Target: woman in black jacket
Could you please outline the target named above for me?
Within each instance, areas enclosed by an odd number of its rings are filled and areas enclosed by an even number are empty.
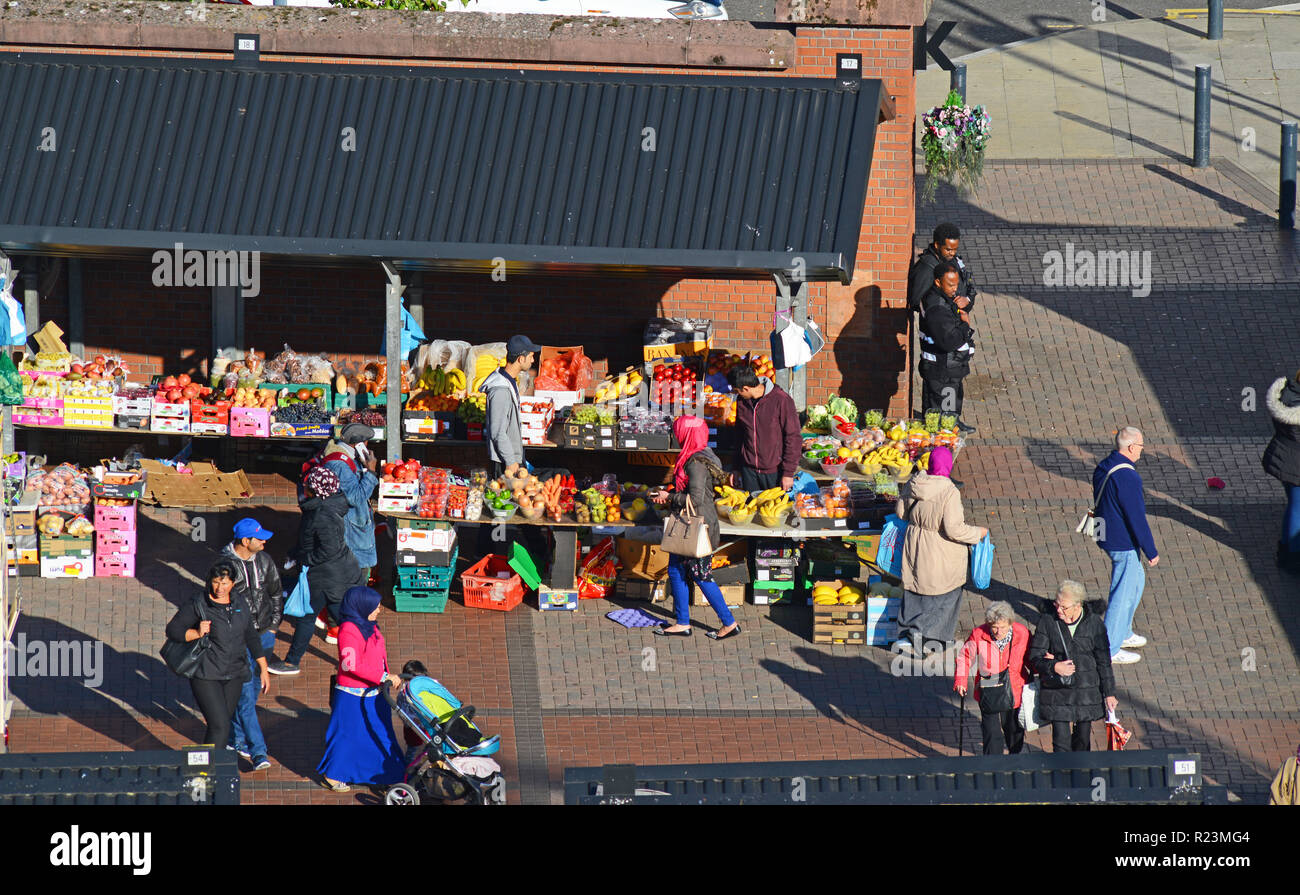
[[[692,416],[682,416],[675,420],[673,430],[680,446],[674,481],[675,491],[660,489],[650,495],[656,504],[671,504],[673,509],[685,509],[688,494],[695,513],[703,518],[709,531],[711,544],[716,548],[720,543],[720,530],[714,493],[715,480],[724,480],[719,459],[707,446],[708,429],[705,420]],[[740,634],[741,630],[712,577],[710,556],[699,558],[669,554],[668,577],[673,596],[675,624],[654,628],[655,635],[690,636],[692,632],[690,617],[690,599],[693,585],[698,585],[723,625],[715,632],[706,632],[709,638],[719,640]]]
[[[233,719],[243,685],[250,675],[247,657],[252,654],[260,671],[262,693],[268,692],[270,683],[266,660],[244,592],[237,585],[238,573],[230,560],[222,558],[213,565],[207,576],[208,583],[205,595],[180,607],[166,628],[166,636],[173,641],[191,642],[207,635],[211,644],[190,680],[192,691],[207,724],[204,742],[221,748],[228,743]]]
[[[302,514],[298,544],[292,555],[293,559],[307,569],[307,582],[310,592],[311,614],[295,619],[294,635],[285,661],[272,661],[268,668],[273,674],[299,674],[301,660],[310,643],[318,613],[324,608],[330,617],[329,627],[336,630],[343,593],[351,587],[365,585],[365,578],[354,555],[346,543],[345,518],[350,509],[347,498],[341,491],[337,474],[323,466],[316,466],[304,478],[304,499],[300,505]]]
[[[1275,432],[1262,457],[1262,465],[1267,474],[1279,480],[1285,489],[1287,504],[1283,519],[1283,534],[1277,552],[1278,565],[1290,571],[1300,572],[1300,371],[1291,379],[1279,378],[1270,386],[1266,398],[1266,405],[1272,418]]]
[[[1056,598],[1054,615],[1041,615],[1027,654],[1028,663],[1040,677],[1039,707],[1042,720],[1052,722],[1053,751],[1090,751],[1092,722],[1103,718],[1117,706],[1109,640],[1101,617],[1090,612],[1083,603],[1085,593],[1082,585],[1069,580],[1062,582]]]

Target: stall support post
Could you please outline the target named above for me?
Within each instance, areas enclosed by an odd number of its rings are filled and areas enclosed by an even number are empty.
[[[785,311],[790,311],[790,317],[794,324],[803,327],[807,322],[808,296],[807,282],[803,280],[792,282],[782,271],[774,274],[778,292],[776,307],[778,317]],[[790,394],[798,410],[805,410],[807,402],[806,387],[806,365],[796,370],[784,369],[776,372],[776,384]]]
[[[235,351],[242,359],[245,339],[244,303],[240,294],[241,286],[237,285],[212,286],[212,348],[214,357],[223,352]]]
[[[382,264],[387,280],[385,291],[385,322],[387,371],[386,402],[386,416],[388,427],[385,440],[387,459],[391,462],[400,462],[402,457],[401,392],[401,299],[405,286],[392,263],[385,260]]]
[[[82,273],[82,263],[80,259],[70,259],[68,263],[68,351],[78,357],[85,357],[84,299]]]
[[[30,339],[40,328],[40,319],[38,281],[36,270],[34,266],[29,265],[28,269],[22,274],[23,299],[27,331]],[[29,258],[29,262],[35,263],[35,258]]]

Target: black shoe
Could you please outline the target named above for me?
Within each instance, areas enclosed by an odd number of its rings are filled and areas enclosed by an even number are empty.
[[[964,433],[973,433],[977,430],[975,426],[967,424],[964,420],[958,419],[957,424],[957,428]]]
[[[299,674],[301,670],[299,665],[280,660],[272,660],[267,667],[268,672],[278,675],[294,675]]]
[[[682,631],[674,632],[670,632],[666,630],[667,624],[653,629],[653,634],[661,636],[668,636],[687,637],[692,636],[693,629],[689,628]]]
[[[714,631],[705,632],[707,637],[716,641],[727,639],[740,634],[742,630],[738,624],[727,634],[719,634]]]

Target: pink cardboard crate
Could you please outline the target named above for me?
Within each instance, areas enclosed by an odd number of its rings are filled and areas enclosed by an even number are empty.
[[[23,398],[22,407],[29,408],[53,409],[58,410],[64,408],[64,402],[62,398],[35,397],[28,395]]]
[[[94,573],[95,577],[135,577],[135,555],[109,555],[97,555],[95,559]]]
[[[136,528],[136,519],[137,507],[134,505],[126,507],[98,505],[94,509],[94,516],[93,523],[96,531],[107,531],[114,530],[135,532]]]
[[[245,408],[231,407],[230,412],[229,432],[231,436],[244,437],[270,437],[270,411],[259,408]]]
[[[137,532],[133,530],[115,529],[96,531],[96,555],[118,554],[125,556],[129,555],[133,556],[137,551]]]

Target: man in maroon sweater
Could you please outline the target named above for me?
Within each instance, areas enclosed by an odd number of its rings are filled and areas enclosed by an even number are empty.
[[[732,369],[727,379],[738,396],[736,423],[739,442],[740,487],[748,491],[758,491],[778,486],[788,491],[792,486],[802,449],[801,424],[793,399],[768,379],[758,377],[751,366],[743,364]]]

